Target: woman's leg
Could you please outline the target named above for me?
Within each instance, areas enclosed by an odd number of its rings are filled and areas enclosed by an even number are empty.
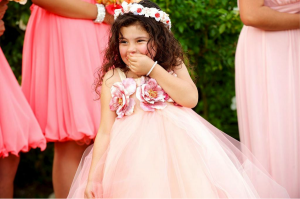
[[[17,170],[20,159],[20,158],[14,155],[9,155],[9,156],[4,158],[0,158],[0,198],[13,198],[13,184],[14,180]]]
[[[53,172],[53,182],[55,197],[58,198],[66,198],[68,194],[74,177],[81,159],[83,153],[87,147],[87,145],[79,145],[74,141],[69,141],[67,142],[56,142],[55,145],[54,153]]]

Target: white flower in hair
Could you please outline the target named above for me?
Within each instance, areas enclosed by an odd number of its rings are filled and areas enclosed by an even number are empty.
[[[117,17],[121,14],[123,14],[122,10],[120,9],[116,9],[115,12],[114,17],[115,21]]]
[[[155,8],[150,8],[142,6],[141,4],[133,3],[128,4],[125,0],[122,4],[122,9],[116,9],[114,14],[115,20],[121,15],[125,13],[129,13],[130,12],[134,14],[135,15],[144,15],[145,17],[149,17],[154,18],[157,22],[161,22],[165,24],[170,30],[171,28],[171,21],[168,14],[162,11]]]
[[[143,11],[144,7],[142,5],[138,4],[132,4],[132,6],[130,8],[130,12],[131,12],[136,15],[144,15]]]
[[[148,8],[144,8],[145,17],[150,17],[151,13],[151,10]]]
[[[122,4],[122,7],[125,13],[128,13],[130,10],[130,4],[128,4],[128,3],[124,1]]]

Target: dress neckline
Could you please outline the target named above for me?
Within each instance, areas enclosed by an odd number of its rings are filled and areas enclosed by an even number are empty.
[[[120,77],[121,81],[122,81],[127,78],[125,74],[120,68],[116,68]],[[140,85],[141,79],[141,77],[137,78],[130,78],[136,81],[135,82],[139,85]]]

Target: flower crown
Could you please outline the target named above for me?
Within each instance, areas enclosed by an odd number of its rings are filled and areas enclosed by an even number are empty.
[[[132,13],[135,15],[143,15],[146,17],[150,17],[155,19],[156,21],[164,23],[170,30],[171,28],[171,21],[168,14],[162,11],[155,8],[151,8],[145,7],[141,5],[136,3],[132,3],[128,4],[127,2],[123,2],[122,4],[122,8],[120,9],[116,9],[114,12],[114,16],[115,20],[121,15],[122,15],[125,13]]]

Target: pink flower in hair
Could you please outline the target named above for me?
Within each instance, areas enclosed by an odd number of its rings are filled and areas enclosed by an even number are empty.
[[[136,82],[131,78],[127,78],[121,82],[115,82],[111,88],[111,92],[112,98],[109,105],[111,111],[116,111],[117,117],[117,118],[121,118],[125,116],[126,115],[130,115],[132,114],[134,109],[135,103],[134,99],[129,98],[136,90]]]
[[[143,76],[141,80],[141,84],[142,85],[137,88],[136,96],[137,98],[140,102],[140,107],[145,111],[155,111],[155,109],[164,109],[167,105],[165,102],[165,93],[163,89],[157,84],[156,80],[151,78],[145,77]]]

